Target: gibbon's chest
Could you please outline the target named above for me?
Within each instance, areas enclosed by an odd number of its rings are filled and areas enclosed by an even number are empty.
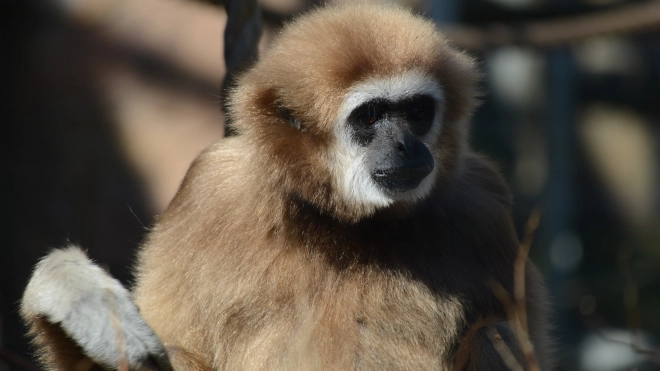
[[[297,270],[298,276],[288,276],[289,281],[260,294],[272,296],[261,302],[249,301],[243,306],[235,303],[227,309],[231,312],[224,319],[221,339],[231,339],[219,347],[229,357],[223,362],[225,370],[240,366],[243,361],[259,355],[268,368],[255,365],[255,369],[389,370],[448,370],[453,351],[464,327],[464,304],[458,296],[434,292],[424,283],[402,273],[371,268],[342,271],[327,268],[321,262],[309,261]]]
[[[374,220],[350,225],[309,217],[296,219],[293,230],[250,227],[248,235],[228,230],[206,240],[205,253],[190,254],[188,250],[175,247],[165,249],[166,239],[154,239],[143,255],[144,275],[139,285],[138,301],[145,317],[164,342],[193,344],[202,336],[206,339],[203,352],[220,369],[261,369],[394,370],[399,369],[446,370],[457,343],[471,320],[492,315],[493,294],[485,283],[491,274],[485,261],[491,261],[490,256],[479,256],[484,244],[497,243],[480,237],[479,224],[456,216],[442,217],[427,212],[408,219],[389,222]],[[173,255],[167,268],[157,262],[165,253]],[[181,313],[189,313],[193,321],[176,322],[170,318],[181,318]],[[254,360],[254,365],[246,367],[245,360]]]
[[[252,233],[249,241],[228,234],[214,246],[219,249],[216,253],[184,255],[185,250],[177,249],[176,267],[186,276],[189,289],[182,290],[180,283],[170,285],[173,274],[152,263],[150,278],[143,283],[155,282],[159,287],[144,287],[141,303],[168,303],[167,308],[144,306],[143,313],[166,343],[182,341],[182,334],[190,333],[185,338],[194,339],[205,333],[211,337],[205,352],[219,369],[260,369],[394,370],[399,369],[440,370],[447,369],[457,342],[469,322],[482,315],[487,317],[486,304],[480,310],[476,305],[492,294],[486,285],[486,270],[480,262],[468,233],[440,220],[428,217],[424,220],[410,220],[392,224],[322,225],[318,230],[308,229],[299,234],[277,235]],[[190,313],[195,325],[170,321],[183,312]],[[247,368],[245,360],[254,360],[254,364]]]
[[[247,301],[242,305],[230,304],[231,313],[224,329],[229,334],[235,334],[237,329],[249,322],[251,336],[245,338],[242,346],[234,339],[228,346],[242,354],[242,360],[251,356],[237,349],[257,349],[259,345],[268,348],[272,363],[297,365],[294,369],[315,369],[311,365],[318,364],[329,370],[364,369],[368,370],[399,369],[441,370],[448,369],[455,348],[468,322],[481,315],[490,316],[484,312],[480,313],[476,303],[491,294],[485,284],[478,261],[471,259],[471,248],[467,246],[445,245],[440,241],[427,238],[430,231],[403,223],[399,228],[390,226],[379,233],[352,230],[353,242],[327,231],[326,239],[308,239],[304,248],[279,254],[264,271],[258,292],[247,294],[250,298],[263,297],[263,302]],[[369,248],[355,255],[357,244]]]

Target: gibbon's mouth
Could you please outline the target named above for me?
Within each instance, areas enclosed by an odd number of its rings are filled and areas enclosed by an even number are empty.
[[[371,178],[378,184],[390,192],[401,193],[415,189],[427,175],[431,173],[433,169],[433,164],[423,164],[423,165],[400,167],[387,169],[378,169],[372,172]]]

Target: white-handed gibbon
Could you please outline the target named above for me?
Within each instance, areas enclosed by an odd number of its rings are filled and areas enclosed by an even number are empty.
[[[193,164],[168,210],[161,215],[141,248],[132,296],[75,249],[56,251],[40,262],[23,300],[22,311],[42,349],[44,363],[52,370],[71,370],[78,366],[115,368],[124,360],[131,369],[227,370],[509,370],[485,332],[493,327],[522,364],[524,360],[504,308],[487,282],[497,282],[512,293],[518,241],[511,220],[509,190],[493,166],[467,148],[468,121],[477,104],[479,74],[471,58],[451,47],[430,21],[397,8],[355,5],[315,10],[285,27],[274,46],[255,66],[240,77],[230,99],[230,112],[237,136],[220,140],[202,153]],[[526,278],[529,334],[543,370],[551,369],[545,289],[536,270],[528,264]]]

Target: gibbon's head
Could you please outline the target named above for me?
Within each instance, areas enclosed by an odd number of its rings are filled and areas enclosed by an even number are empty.
[[[434,187],[451,179],[465,146],[468,117],[476,105],[478,74],[471,59],[450,46],[431,22],[401,9],[355,5],[322,9],[303,16],[285,28],[272,48],[253,69],[240,78],[230,101],[230,110],[239,133],[247,143],[252,143],[265,172],[282,191],[316,206],[322,211],[342,220],[356,221],[380,209],[396,205],[407,206],[425,198]]]

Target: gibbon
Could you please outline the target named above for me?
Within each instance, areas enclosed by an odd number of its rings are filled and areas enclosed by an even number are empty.
[[[167,211],[161,215],[141,248],[132,295],[75,248],[56,251],[39,263],[22,301],[22,311],[42,351],[42,358],[50,370],[72,370],[81,365],[113,369],[125,362],[130,369],[219,370],[509,370],[486,333],[493,328],[522,364],[525,360],[504,308],[487,282],[497,282],[512,293],[514,281],[514,263],[519,245],[510,215],[511,196],[502,178],[489,162],[471,151],[467,145],[469,120],[478,102],[480,76],[472,59],[449,45],[431,22],[397,8],[353,5],[316,10],[287,25],[270,51],[250,70],[240,76],[230,99],[230,113],[238,135],[215,143],[196,159]],[[534,266],[526,265],[526,295],[530,337],[543,371],[551,368],[545,287]]]

